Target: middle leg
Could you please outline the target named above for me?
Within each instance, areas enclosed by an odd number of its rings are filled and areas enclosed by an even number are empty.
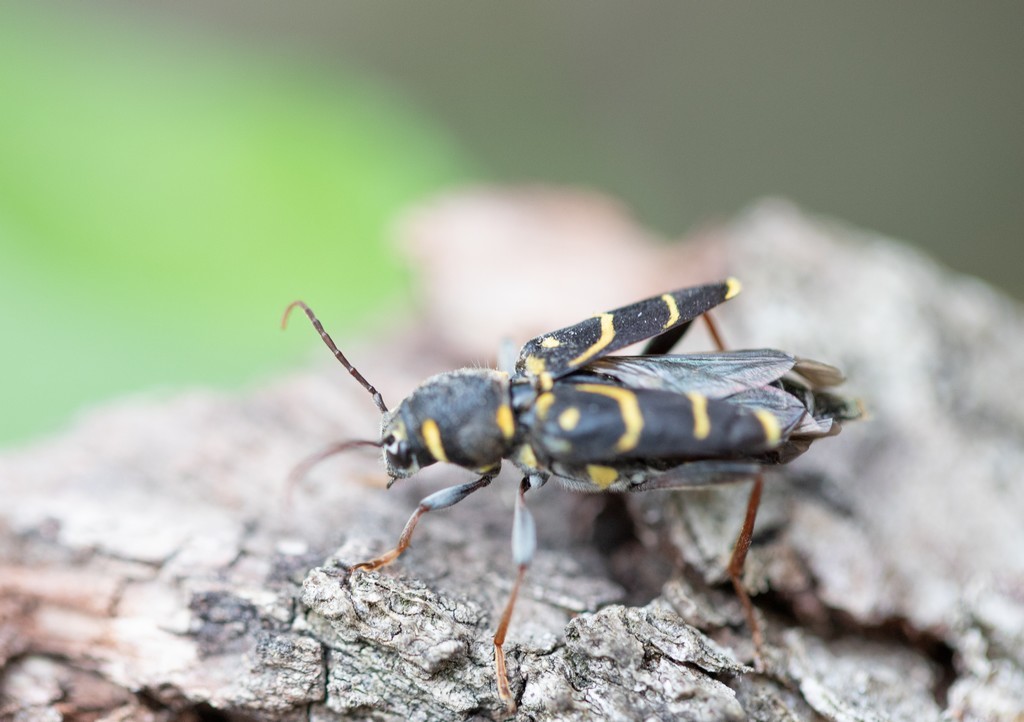
[[[512,542],[514,562],[517,566],[517,575],[494,637],[496,677],[499,696],[510,714],[515,712],[516,706],[509,684],[503,646],[521,585],[536,548],[536,527],[532,516],[525,504],[524,496],[527,491],[544,483],[539,477],[526,477],[521,482],[515,508]]]

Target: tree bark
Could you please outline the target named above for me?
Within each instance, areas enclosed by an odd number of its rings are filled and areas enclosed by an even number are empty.
[[[403,247],[417,265],[423,306],[415,320],[357,342],[337,338],[347,355],[392,404],[429,374],[491,358],[503,335],[519,341],[611,307],[680,286],[735,274],[745,291],[716,315],[731,347],[776,347],[841,367],[870,415],[769,476],[746,575],[767,634],[766,671],[753,672],[751,637],[723,572],[744,511],[745,487],[620,497],[575,495],[551,484],[527,496],[537,518],[540,546],[517,605],[506,647],[518,719],[1024,720],[1024,373],[1024,325],[1020,306],[977,281],[953,274],[907,246],[769,202],[684,244],[661,245],[604,199],[563,191],[478,191],[447,197],[409,213],[402,228]],[[385,492],[379,458],[356,450],[317,466],[287,504],[283,482],[297,461],[334,440],[375,437],[379,419],[368,395],[319,347],[316,366],[240,396],[199,390],[166,398],[128,398],[90,412],[64,434],[0,456],[0,715],[20,719],[208,719],[215,709],[237,719],[500,719],[490,640],[516,573],[508,546],[517,478],[510,472],[450,510],[425,515],[407,554],[377,573],[345,570],[391,547],[420,497],[469,476],[454,468],[431,468]],[[314,334],[295,319],[281,343],[306,343]],[[340,309],[316,309],[328,328]],[[683,349],[701,348],[697,332]]]

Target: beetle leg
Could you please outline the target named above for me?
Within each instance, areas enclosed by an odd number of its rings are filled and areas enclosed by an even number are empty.
[[[493,476],[483,476],[475,481],[445,488],[424,498],[408,521],[399,538],[397,545],[387,552],[369,561],[355,565],[353,569],[365,570],[369,571],[377,569],[390,563],[409,547],[412,535],[421,516],[428,512],[450,507],[467,497],[471,493],[488,485],[492,481]]]
[[[675,327],[664,333],[650,339],[641,351],[641,355],[659,355],[668,354],[687,332],[692,324],[692,320]],[[717,325],[710,312],[705,312],[701,317],[706,325],[713,342],[719,352],[725,352],[727,349]]]
[[[516,706],[508,680],[503,646],[519,590],[536,548],[536,527],[532,516],[525,504],[524,495],[530,489],[543,483],[539,477],[527,477],[522,480],[516,502],[512,538],[513,558],[517,566],[517,575],[494,637],[496,677],[499,696],[510,714],[515,712]]]
[[[763,657],[762,652],[764,639],[753,605],[744,585],[742,579],[747,553],[751,544],[756,517],[761,498],[763,483],[763,473],[759,471],[755,478],[748,501],[744,522],[731,555],[728,572],[736,593],[742,603],[755,648],[755,666],[760,672],[763,668]]]
[[[649,340],[643,348],[640,355],[661,355],[669,353],[688,331],[693,321],[688,321],[672,329]]]
[[[727,571],[737,595],[743,607],[755,649],[755,665],[760,671],[763,666],[763,634],[752,603],[742,580],[746,557],[752,541],[754,527],[763,489],[763,471],[759,465],[753,462],[704,461],[688,463],[661,473],[629,489],[634,492],[661,489],[681,489],[720,484],[735,483],[753,478],[753,484],[748,500],[744,521],[731,555]]]
[[[717,324],[709,312],[705,312],[702,316],[702,318],[705,323],[715,345],[719,352],[726,352],[727,348]]]

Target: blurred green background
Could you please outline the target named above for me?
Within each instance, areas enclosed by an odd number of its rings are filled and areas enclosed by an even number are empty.
[[[807,208],[915,242],[953,267],[981,276],[1024,298],[1024,82],[1024,4],[934,2],[857,4],[648,2],[346,2],[215,0],[200,3],[7,1],[0,10],[0,444],[16,443],[60,427],[82,405],[123,393],[207,383],[231,389],[268,375],[309,351],[316,338],[282,338],[275,328],[281,309],[296,296],[315,304],[339,334],[369,323],[377,310],[402,308],[408,278],[385,242],[396,211],[439,190],[474,181],[567,183],[597,188],[625,199],[642,221],[672,236],[711,218],[727,217],[764,194],[789,197]]]

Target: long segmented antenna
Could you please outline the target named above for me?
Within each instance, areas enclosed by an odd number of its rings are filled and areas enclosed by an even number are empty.
[[[286,328],[289,315],[293,308],[298,307],[302,308],[325,343],[337,359],[362,386],[372,395],[374,403],[382,413],[387,413],[388,409],[381,395],[349,362],[333,341],[313,312],[303,301],[297,300],[287,306],[283,315],[281,325],[282,329]]]
[[[286,506],[290,507],[294,489],[302,480],[311,469],[325,459],[353,448],[361,446],[382,447],[382,442],[370,440],[352,440],[329,445],[308,457],[295,466],[289,475],[286,484],[286,495],[285,500]]]

